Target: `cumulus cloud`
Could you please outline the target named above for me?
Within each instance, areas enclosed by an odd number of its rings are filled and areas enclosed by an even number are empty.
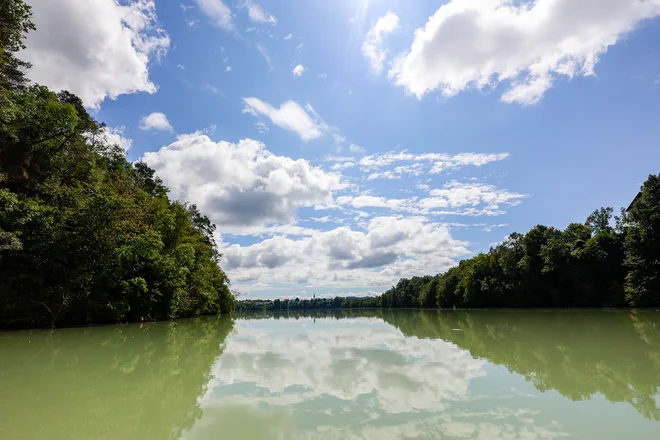
[[[537,103],[558,76],[571,77],[593,75],[598,58],[644,20],[660,15],[660,0],[541,0],[521,2],[510,0],[451,0],[439,8],[429,19],[424,28],[418,29],[409,51],[398,58],[389,73],[390,78],[421,99],[427,93],[436,90],[449,97],[469,88],[493,87],[502,82],[511,86],[500,98],[505,102],[515,102],[527,105]]]
[[[305,142],[322,136],[329,131],[329,127],[320,117],[308,103],[305,108],[293,101],[286,101],[278,108],[274,107],[268,103],[253,97],[243,98],[246,105],[244,112],[256,116],[264,116],[270,119],[273,124],[279,127],[296,133]]]
[[[34,64],[29,73],[30,79],[56,90],[67,90],[79,96],[87,107],[98,108],[105,98],[115,99],[120,95],[140,92],[155,93],[158,87],[149,79],[149,63],[165,55],[170,45],[170,38],[160,26],[153,0],[137,0],[120,4],[112,0],[83,1],[73,0],[30,0],[30,4],[33,8],[33,20],[37,27],[37,31],[29,33],[27,41],[28,48],[20,54],[21,58]]]
[[[390,10],[384,16],[379,18],[374,26],[370,29],[366,35],[362,45],[362,53],[369,62],[373,71],[378,74],[382,73],[384,67],[384,63],[389,50],[382,48],[383,39],[386,35],[390,34],[399,28],[399,17]]]
[[[256,23],[269,23],[273,25],[277,23],[277,18],[273,15],[266,12],[260,5],[255,3],[251,1],[246,1],[245,5],[248,11],[248,15],[251,20]]]
[[[231,9],[220,0],[196,0],[197,3],[201,11],[211,20],[214,25],[228,30],[233,29],[232,16]]]
[[[293,36],[291,33],[290,33],[288,34],[284,37],[284,40],[289,40],[294,37]]]
[[[154,152],[145,153],[143,160],[156,171],[170,189],[173,199],[192,201],[217,224],[220,232],[227,232],[231,227],[263,225],[270,222],[289,223],[294,219],[297,208],[322,203],[331,203],[333,191],[344,188],[340,176],[312,166],[305,160],[295,160],[274,154],[267,150],[265,145],[257,141],[245,139],[235,144],[226,141],[214,142],[200,132],[178,137],[177,141]]]
[[[166,115],[160,112],[154,112],[142,118],[140,122],[140,129],[145,130],[152,130],[173,131],[173,127],[168,120]]]
[[[301,77],[305,71],[306,70],[304,66],[300,64],[297,64],[292,71],[293,76],[297,77]]]
[[[420,217],[401,218],[382,216],[371,219],[366,228],[366,232],[345,226],[327,231],[303,229],[304,237],[296,238],[282,234],[249,246],[243,246],[236,244],[224,246],[222,250],[224,256],[223,265],[232,279],[238,282],[253,281],[268,283],[311,283],[317,286],[368,287],[373,286],[384,287],[396,282],[398,278],[415,274],[436,273],[456,264],[452,258],[468,254],[467,243],[456,240],[451,235],[446,225],[427,221]]]

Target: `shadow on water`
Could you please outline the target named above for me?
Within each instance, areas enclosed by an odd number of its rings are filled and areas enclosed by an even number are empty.
[[[624,402],[631,405],[646,418],[660,421],[660,408],[658,404],[660,392],[660,312],[649,310],[577,310],[573,311],[553,310],[469,310],[443,311],[353,310],[307,311],[275,314],[245,315],[244,318],[345,318],[379,318],[397,328],[407,337],[442,339],[470,352],[472,356],[507,368],[510,372],[521,375],[541,392],[553,390],[574,401],[588,400],[599,393],[611,402]]]
[[[159,439],[180,438],[183,431],[190,429],[203,413],[197,403],[210,379],[212,363],[222,353],[224,341],[233,328],[233,318],[224,316],[180,321],[172,323],[158,323],[49,331],[32,331],[0,334],[0,439]]]

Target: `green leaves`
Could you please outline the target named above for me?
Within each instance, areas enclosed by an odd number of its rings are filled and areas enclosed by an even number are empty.
[[[640,306],[654,306],[660,304],[660,175],[651,175],[643,185],[639,194],[628,210],[627,217],[625,247],[626,255],[625,264],[628,270],[625,285],[625,298],[631,305]]]

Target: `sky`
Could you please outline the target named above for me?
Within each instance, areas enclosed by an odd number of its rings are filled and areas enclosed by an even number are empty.
[[[361,296],[382,293],[403,277],[438,273],[502,241],[513,232],[525,232],[538,223],[563,228],[601,206],[626,207],[648,175],[660,173],[660,0],[287,0],[29,0],[37,30],[27,38],[28,48],[18,56],[34,64],[29,78],[57,90],[68,90],[80,96],[94,118],[107,124],[106,139],[123,147],[130,161],[142,160],[152,167],[170,189],[170,197],[196,204],[217,226],[216,240],[223,255],[221,264],[241,298]]]

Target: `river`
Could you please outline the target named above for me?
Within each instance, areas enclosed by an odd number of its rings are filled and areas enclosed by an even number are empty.
[[[338,311],[226,316],[172,322],[56,330],[0,333],[0,439],[226,439],[230,440],[309,439],[474,439],[487,440],[604,439],[660,439],[660,311],[630,311],[368,311],[344,310]]]

